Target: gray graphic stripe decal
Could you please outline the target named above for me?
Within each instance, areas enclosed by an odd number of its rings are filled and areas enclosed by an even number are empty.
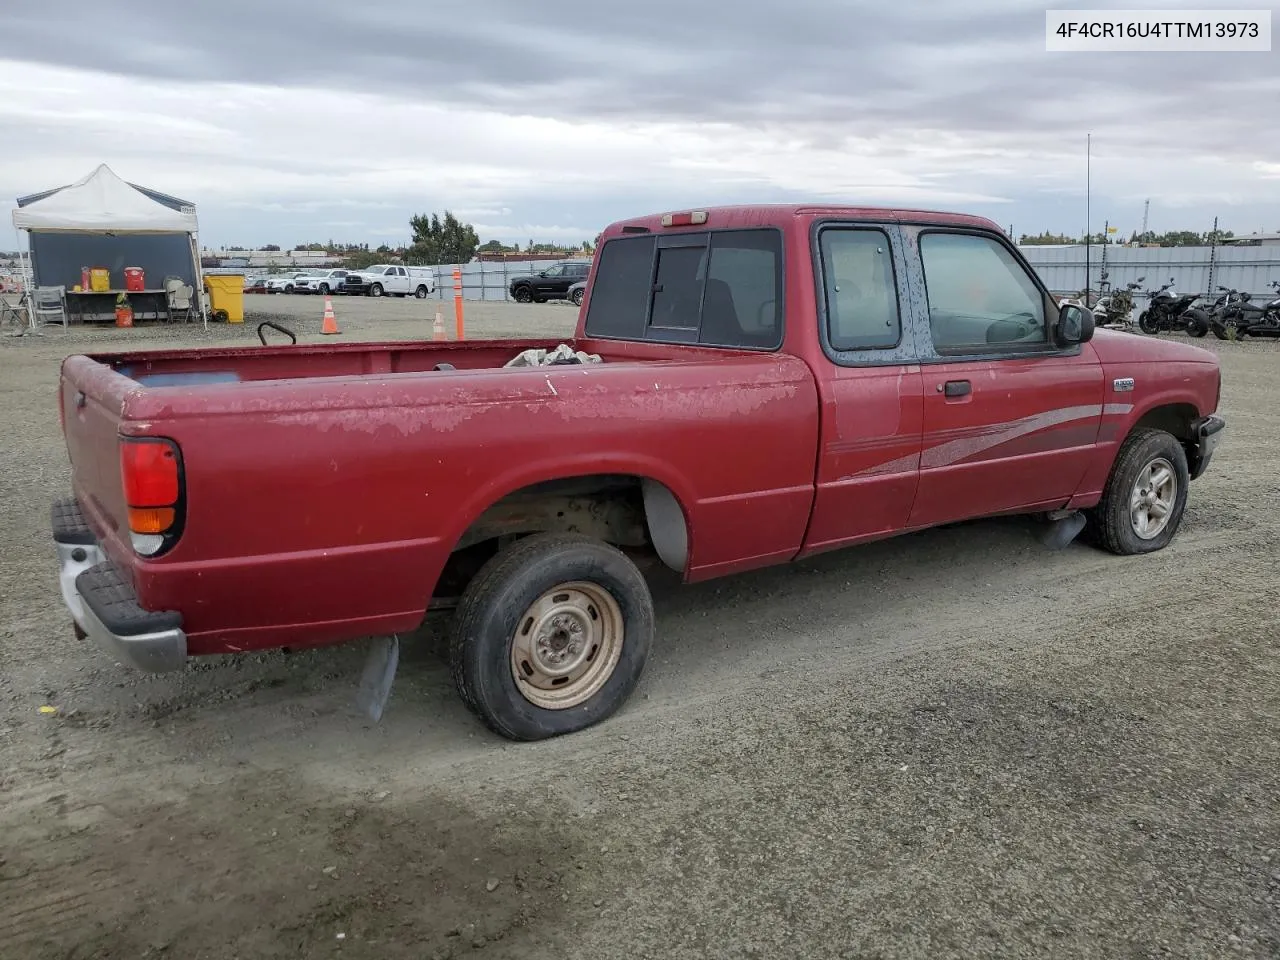
[[[953,464],[982,451],[1039,431],[1066,423],[1101,416],[1117,416],[1129,414],[1133,408],[1132,404],[1092,404],[1055,409],[1004,424],[986,425],[981,434],[943,442],[926,449],[920,454],[912,454],[866,468],[845,478],[866,477],[908,472],[920,468],[934,468]]]

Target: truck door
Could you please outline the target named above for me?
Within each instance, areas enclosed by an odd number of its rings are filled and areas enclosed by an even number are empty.
[[[1103,371],[1090,344],[1057,349],[1051,335],[1057,304],[1003,235],[969,229],[903,226],[911,253],[909,264],[919,283],[920,328],[928,334],[923,338],[924,416],[920,485],[909,523],[914,528],[987,515],[1063,507],[1078,487],[1092,459],[1103,412]]]
[[[816,295],[819,338],[826,361],[818,375],[822,409],[815,503],[803,554],[807,554],[892,534],[906,527],[917,490],[923,414],[922,379],[917,343],[905,292],[906,263],[899,229],[894,225],[829,222],[819,225],[816,236],[818,254]]]

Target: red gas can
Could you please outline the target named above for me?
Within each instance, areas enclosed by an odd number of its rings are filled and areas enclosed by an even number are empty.
[[[124,267],[125,283],[125,289],[129,292],[139,292],[145,290],[145,279],[144,270],[139,267]]]
[[[91,288],[91,272],[89,266],[83,266],[81,276],[81,289],[88,292]]]

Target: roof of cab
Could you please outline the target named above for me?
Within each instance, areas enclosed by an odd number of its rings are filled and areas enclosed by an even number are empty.
[[[835,204],[772,203],[762,204],[695,207],[658,213],[617,221],[606,228],[605,234],[617,233],[625,227],[642,227],[654,232],[666,230],[719,228],[749,226],[781,226],[787,219],[796,218],[816,219],[828,217],[874,221],[891,221],[973,227],[998,231],[1002,230],[995,222],[980,216],[953,212],[894,207],[875,207]],[[707,212],[706,224],[685,227],[662,227],[661,219],[668,213],[687,213],[693,211]]]

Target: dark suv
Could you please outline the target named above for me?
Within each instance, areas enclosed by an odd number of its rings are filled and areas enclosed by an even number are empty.
[[[509,283],[509,293],[514,300],[524,303],[533,302],[540,303],[552,299],[566,299],[571,286],[586,279],[591,266],[590,262],[562,262],[554,265],[536,274],[516,277]]]

